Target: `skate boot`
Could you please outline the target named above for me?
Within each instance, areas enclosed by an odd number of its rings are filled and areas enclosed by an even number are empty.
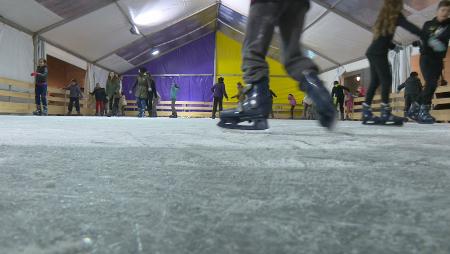
[[[340,115],[340,119],[341,121],[345,121],[344,112],[341,112]]]
[[[46,106],[43,107],[42,115],[44,116],[48,116],[48,107]]]
[[[173,114],[168,117],[170,118],[177,118],[177,115],[175,114]]]
[[[314,103],[317,115],[317,118],[322,126],[331,129],[334,127],[336,120],[336,111],[330,94],[323,84],[323,83],[319,78],[316,71],[312,70],[303,72],[303,77],[300,82],[300,89],[308,94]]]
[[[420,108],[418,116],[416,121],[420,124],[433,124],[437,121],[435,119],[430,113],[431,106],[429,105],[421,105]]]
[[[33,111],[33,115],[37,116],[41,116],[42,114],[41,108],[42,107],[38,106],[36,107],[36,111]]]
[[[417,121],[419,112],[420,110],[420,106],[417,102],[413,102],[410,107],[408,111],[408,117],[413,120],[416,121]]]
[[[404,124],[404,119],[403,117],[399,117],[392,114],[392,108],[387,104],[382,103],[381,105],[380,124],[382,125],[401,126]]]
[[[380,123],[380,118],[376,116],[374,116],[372,110],[371,105],[369,105],[365,103],[363,103],[362,106],[363,107],[362,114],[362,123],[365,125],[375,125]]]
[[[246,98],[239,104],[237,108],[223,111],[220,114],[220,121],[218,124],[219,127],[231,129],[258,130],[264,130],[269,128],[267,120],[272,108],[272,101],[269,89],[269,80],[266,78],[247,86],[245,89]],[[253,125],[239,125],[239,123],[247,121]]]

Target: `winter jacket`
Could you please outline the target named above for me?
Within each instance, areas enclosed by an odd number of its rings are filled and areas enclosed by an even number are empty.
[[[93,92],[90,94],[94,95],[96,100],[99,101],[104,101],[106,98],[106,94],[105,89],[100,87],[101,88],[95,88]]]
[[[443,22],[439,22],[435,17],[434,19],[425,23],[423,27],[422,31],[427,34],[428,37],[435,37],[445,45],[448,45],[450,40],[450,19],[447,19],[447,20]],[[424,55],[429,55],[434,56],[438,58],[442,58],[442,59],[446,57],[448,47],[445,48],[447,49],[443,52],[436,52],[430,47],[426,44],[421,46],[421,54]]]
[[[116,78],[110,79],[109,77],[106,86],[106,94],[108,98],[110,98],[114,96],[114,95],[118,93],[120,94],[120,80]]]
[[[35,78],[35,82],[37,85],[46,84],[47,82],[48,73],[48,69],[47,66],[38,66],[36,72],[37,74]]]
[[[219,82],[214,85],[211,90],[213,94],[214,97],[218,98],[222,98],[224,97],[228,99],[228,96],[226,92],[225,85],[223,82]]]
[[[139,74],[136,79],[133,89],[135,93],[136,98],[145,99],[149,98],[148,97],[148,93],[150,86],[150,77],[147,75],[149,74]]]
[[[72,98],[82,98],[83,96],[80,87],[78,83],[73,83],[75,84],[70,84],[65,88],[70,91],[69,93],[69,97]]]
[[[405,88],[405,96],[410,95],[418,95],[421,93],[422,89],[422,85],[420,79],[416,77],[409,77],[406,81],[397,88],[398,91],[400,91]]]
[[[339,84],[333,87],[331,95],[332,98],[337,97],[339,99],[344,99],[345,97],[344,90],[349,91],[347,92],[351,91],[346,87],[343,86]]]
[[[151,78],[150,79],[150,85],[149,98],[158,98],[158,93],[157,93],[155,81]]]
[[[174,83],[175,84],[172,84],[170,92],[170,96],[172,100],[177,99],[178,91],[179,91],[179,87],[178,85]]]

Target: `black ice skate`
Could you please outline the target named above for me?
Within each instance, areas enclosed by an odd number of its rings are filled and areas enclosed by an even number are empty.
[[[48,116],[48,110],[47,106],[44,106],[42,111],[41,114],[43,116]]]
[[[435,119],[430,113],[431,106],[429,105],[421,105],[420,108],[416,121],[420,124],[433,124],[437,121]]]
[[[264,130],[269,128],[267,120],[272,108],[272,101],[269,89],[269,83],[268,79],[264,79],[254,83],[246,87],[246,98],[241,102],[237,108],[220,112],[220,121],[218,124],[219,127],[231,129],[256,130]],[[243,122],[248,122],[253,125],[239,125]]]
[[[410,107],[408,111],[408,117],[413,120],[416,121],[417,121],[419,112],[420,110],[420,106],[417,102],[413,102]]]
[[[380,124],[381,121],[380,118],[374,115],[373,114],[371,106],[365,103],[363,103],[362,106],[363,106],[362,115],[362,123],[365,125],[375,125]]]
[[[381,105],[380,124],[380,125],[401,126],[404,124],[405,119],[402,117],[396,116],[392,114],[392,108],[387,104],[382,103]]]
[[[41,116],[42,114],[41,106],[39,105],[37,105],[36,108],[36,110],[31,113],[36,116]]]
[[[331,129],[333,128],[336,122],[336,111],[334,105],[333,105],[331,96],[329,92],[325,87],[322,82],[319,78],[316,71],[312,70],[304,71],[302,80],[300,82],[300,89],[308,94],[314,103],[319,122],[324,127]]]

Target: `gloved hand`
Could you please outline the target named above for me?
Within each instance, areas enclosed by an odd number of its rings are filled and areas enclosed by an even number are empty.
[[[32,74],[30,75],[34,77],[37,76],[38,73],[37,72],[32,72],[34,73],[30,73]]]
[[[428,41],[428,45],[436,52],[444,52],[447,48],[447,46],[435,37],[430,37]]]

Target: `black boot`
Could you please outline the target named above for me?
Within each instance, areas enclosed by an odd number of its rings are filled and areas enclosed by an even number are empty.
[[[418,120],[418,115],[420,110],[420,106],[417,102],[413,102],[410,107],[408,111],[408,117],[413,120],[416,121]]]
[[[44,116],[48,116],[48,107],[46,106],[43,107],[42,115]]]
[[[340,112],[340,120],[343,121],[345,120],[344,113],[345,112]]]
[[[431,106],[429,105],[421,105],[420,108],[417,119],[416,121],[421,124],[433,124],[437,121],[435,119],[430,113]]]
[[[43,114],[42,113],[41,106],[39,105],[36,106],[36,111],[33,111],[33,115],[39,116]]]
[[[375,125],[380,123],[380,118],[376,116],[374,116],[372,110],[371,105],[369,105],[365,103],[362,104],[363,109],[362,110],[362,123],[365,125]]]
[[[336,120],[336,111],[334,106],[332,100],[330,93],[325,87],[322,82],[319,78],[317,72],[313,70],[303,71],[303,76],[300,82],[300,89],[308,94],[314,103],[317,115],[317,118],[322,126],[331,129],[334,127]]]
[[[381,105],[380,124],[385,125],[401,126],[403,125],[405,120],[403,117],[399,117],[392,114],[392,108],[387,104],[382,103]]]
[[[246,98],[234,109],[222,111],[220,114],[220,121],[217,126],[232,129],[264,130],[269,128],[267,120],[272,108],[272,101],[269,89],[269,80],[266,78],[247,86],[245,89]],[[253,126],[247,126],[239,125],[239,123],[246,121],[253,123]]]

